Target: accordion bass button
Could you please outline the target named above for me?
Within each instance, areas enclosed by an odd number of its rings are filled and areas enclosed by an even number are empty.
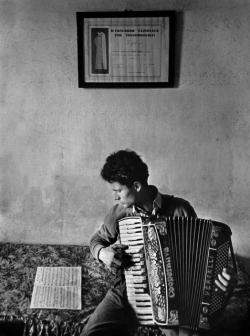
[[[202,310],[204,314],[207,314],[208,312],[208,307],[206,306],[204,306]]]
[[[217,243],[216,239],[211,239],[211,246],[214,247],[215,247]]]

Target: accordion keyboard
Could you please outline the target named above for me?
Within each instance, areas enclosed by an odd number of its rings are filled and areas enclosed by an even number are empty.
[[[145,262],[143,236],[141,226],[141,220],[142,219],[138,218],[138,222],[134,222],[134,217],[130,224],[127,218],[125,223],[120,223],[120,237],[121,243],[129,246],[129,248],[125,251],[132,256],[133,267],[132,266],[125,270],[125,274],[127,294],[128,300],[131,305],[136,313],[138,320],[141,325],[153,325],[152,306],[151,298],[149,294],[149,289]]]

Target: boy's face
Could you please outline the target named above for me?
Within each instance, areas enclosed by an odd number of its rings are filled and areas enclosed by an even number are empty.
[[[136,200],[136,192],[134,187],[133,186],[130,188],[125,185],[122,185],[118,182],[114,182],[110,183],[110,186],[114,196],[114,200],[116,201],[126,208],[135,204]]]

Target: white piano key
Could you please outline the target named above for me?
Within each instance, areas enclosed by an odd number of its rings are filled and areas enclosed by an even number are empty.
[[[136,276],[141,275],[145,275],[146,271],[145,273],[145,269],[135,270],[131,269],[130,269],[126,270],[126,272],[127,276],[129,274],[133,276],[133,275]]]
[[[143,293],[137,294],[129,292],[130,293],[127,293],[128,298],[133,301],[133,300],[137,302],[142,302],[146,301],[147,302],[151,302],[151,298],[149,294],[147,293]]]
[[[141,228],[142,226],[140,222],[133,223],[127,224],[128,223],[123,223],[119,222],[119,229],[130,229]]]
[[[138,284],[131,283],[127,283],[127,288],[148,288],[148,285],[146,283]]]
[[[140,317],[140,320],[145,320],[143,321],[147,320],[151,320],[152,318],[152,314],[146,314],[144,315],[140,314],[142,315],[137,316],[139,315],[136,316]]]
[[[132,301],[132,300],[128,302],[132,303],[130,304],[136,307],[151,307],[152,310],[152,302],[150,301]]]
[[[136,314],[139,315],[145,315],[143,316],[147,315],[152,317],[152,307],[144,307],[146,308],[140,307],[136,307]]]
[[[143,240],[141,239],[139,239],[135,241],[131,241],[130,244],[132,246],[145,246],[143,244]]]
[[[145,293],[145,289],[143,288],[133,288],[132,290],[130,289],[132,292],[136,294]]]
[[[151,309],[151,315],[152,313],[152,305],[149,305],[149,304],[145,306],[139,305],[138,306],[136,302],[129,301],[130,304],[135,311],[137,311],[139,309],[143,309],[144,306],[146,310],[147,309]]]
[[[131,223],[140,222],[140,223],[142,222],[142,218],[139,216],[135,216],[131,217],[126,217],[122,218],[119,222],[123,224],[124,223]]]
[[[134,276],[134,277],[130,275],[127,275],[126,277],[125,275],[126,281],[131,282],[138,283],[145,282],[147,280],[146,276]]]
[[[142,320],[138,319],[139,323],[140,324],[145,326],[149,325],[153,325],[154,323],[153,319],[152,318],[147,320]]]
[[[122,236],[123,240],[131,241],[132,240],[139,239],[137,238],[143,239],[143,238],[142,234],[138,233],[124,233],[120,236]]]
[[[137,232],[142,234],[142,231],[141,226],[131,227],[125,226],[127,227],[119,227],[120,234],[121,233],[130,233]]]
[[[143,270],[144,274],[146,272],[146,268],[144,267],[145,263],[144,262],[141,262],[137,263],[130,267],[129,268],[128,270]]]
[[[138,246],[129,246],[128,244],[128,249],[126,250],[139,251],[137,252],[144,251],[144,244],[142,244]]]

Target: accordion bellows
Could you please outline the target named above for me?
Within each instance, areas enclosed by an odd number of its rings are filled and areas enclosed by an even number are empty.
[[[133,266],[125,270],[125,276],[128,300],[135,310],[139,323],[143,325],[151,325],[156,324],[169,327],[180,326],[194,330],[201,329],[209,329],[211,320],[225,305],[225,294],[222,290],[218,290],[214,283],[216,277],[228,263],[229,254],[233,254],[231,240],[231,229],[225,224],[205,219],[180,217],[172,218],[143,219],[139,217],[126,217],[119,221],[120,240],[122,244],[128,245],[127,253],[132,255]]]

